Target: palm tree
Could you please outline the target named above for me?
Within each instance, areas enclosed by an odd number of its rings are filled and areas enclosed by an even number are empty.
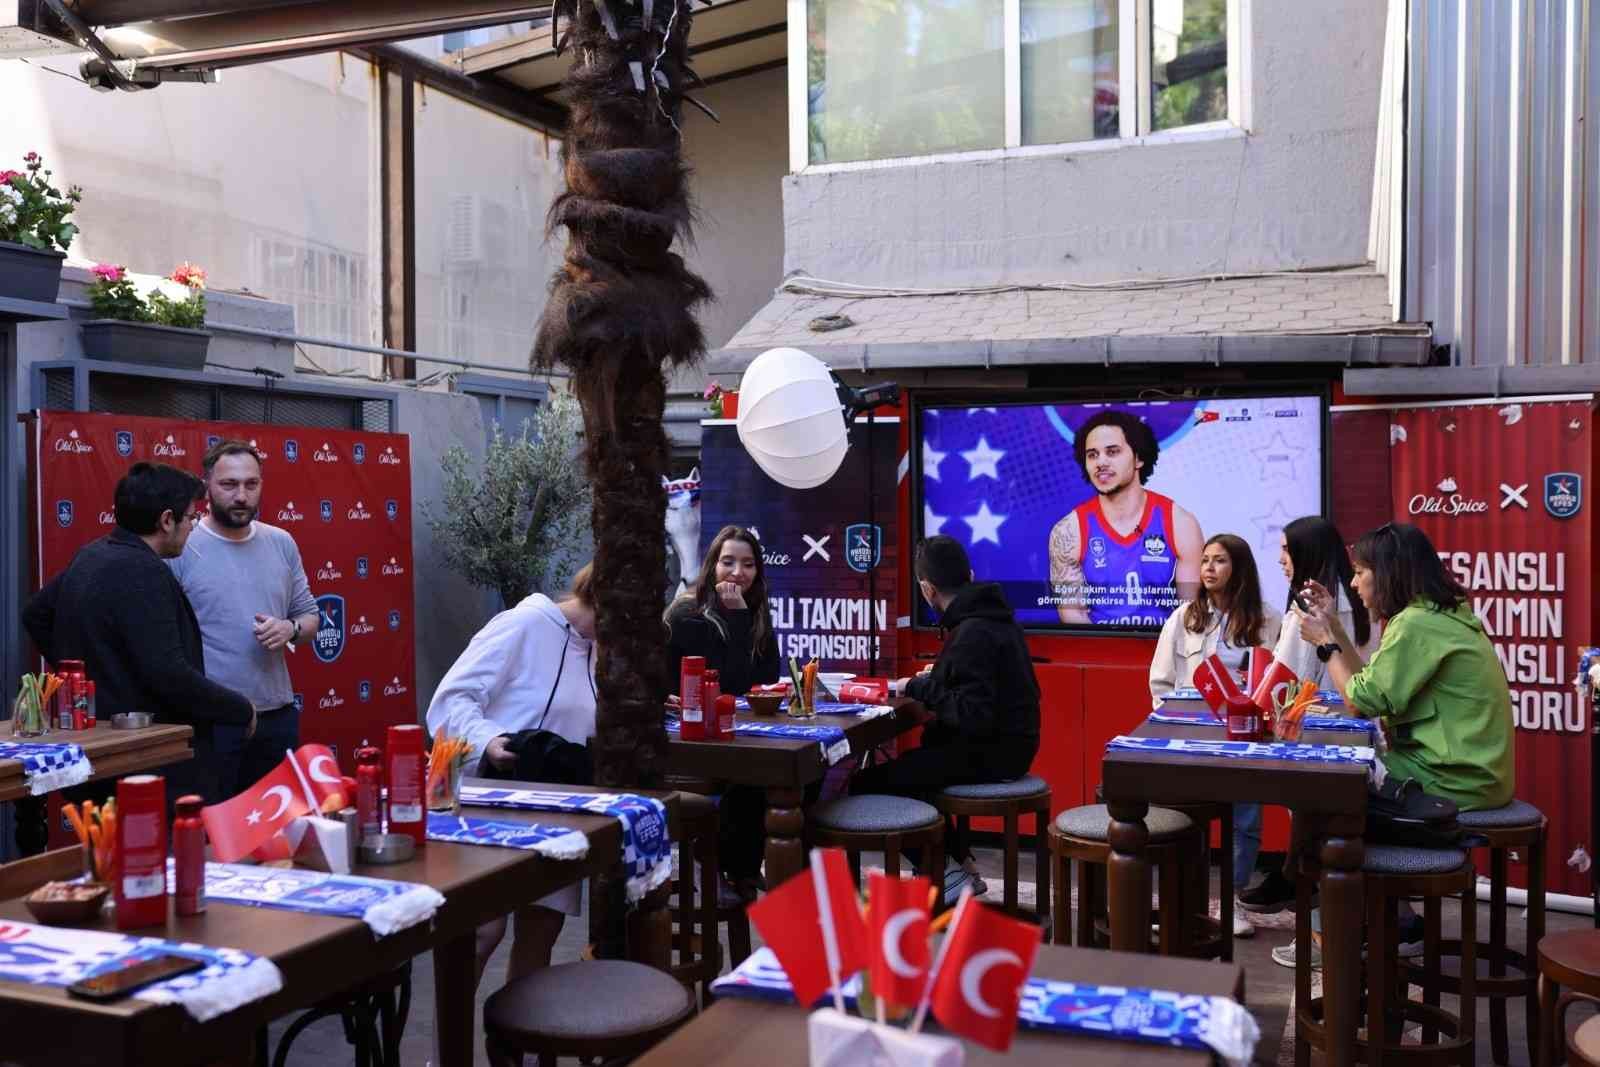
[[[566,24],[575,62],[563,85],[571,111],[562,157],[567,188],[548,211],[547,230],[566,229],[567,248],[539,325],[531,359],[534,367],[566,366],[583,413],[586,442],[584,459],[593,488],[594,575],[597,592],[597,713],[595,773],[599,785],[648,787],[662,784],[666,749],[663,710],[669,679],[661,595],[665,580],[663,479],[670,456],[662,421],[666,390],[665,371],[703,355],[704,338],[693,311],[712,294],[672,248],[675,240],[688,237],[691,213],[679,125],[688,69],[689,0],[555,0],[552,34]]]

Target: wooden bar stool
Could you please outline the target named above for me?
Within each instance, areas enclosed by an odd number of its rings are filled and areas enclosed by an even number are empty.
[[[1368,844],[1363,865],[1367,906],[1366,999],[1366,1029],[1355,1045],[1363,1063],[1473,1064],[1476,1014],[1476,875],[1467,853],[1458,849],[1430,849]],[[1311,966],[1310,937],[1310,878],[1298,879],[1296,987],[1297,1018],[1296,1062],[1307,1064],[1310,1048],[1327,1051],[1323,997],[1310,997]],[[1400,968],[1398,902],[1418,895],[1424,899],[1424,965],[1418,980],[1423,983],[1424,1001],[1409,1001]],[[1440,931],[1443,898],[1458,895],[1461,906],[1461,942],[1458,1014],[1447,1013],[1439,1005],[1442,942]],[[1421,1044],[1403,1044],[1405,1022],[1421,1023]]]
[[[1051,791],[1045,781],[1031,774],[1012,781],[948,786],[934,800],[938,810],[956,819],[963,839],[968,835],[970,817],[1000,817],[1003,821],[1004,843],[1003,878],[1003,905],[1006,910],[1014,913],[1018,910],[1020,817],[1031,812],[1034,824],[1035,874],[1035,909],[1039,923],[1046,923],[1050,913],[1050,855],[1047,832],[1051,806]]]
[[[1233,873],[1234,808],[1231,803],[1212,804],[1174,804],[1171,808],[1188,816],[1200,830],[1202,843],[1201,862],[1190,866],[1189,898],[1196,906],[1190,909],[1191,934],[1191,954],[1198,958],[1216,958],[1226,962],[1233,961],[1233,924],[1236,888]],[[1219,919],[1212,919],[1209,912],[1210,890],[1210,828],[1213,821],[1219,824]]]
[[[1080,947],[1096,947],[1109,942],[1096,927],[1105,910],[1104,878],[1111,851],[1108,842],[1109,816],[1106,806],[1097,804],[1069,809],[1059,814],[1048,829],[1048,842],[1054,868],[1054,943],[1072,944],[1070,916],[1072,880],[1070,867],[1075,860],[1079,869],[1076,944]],[[1198,862],[1204,845],[1194,820],[1171,808],[1151,807],[1145,820],[1151,839],[1145,853],[1158,868],[1157,950],[1164,955],[1185,954],[1189,944],[1187,916],[1192,904],[1185,889],[1185,865]]]
[[[727,925],[731,966],[736,966],[751,954],[750,925],[743,907],[719,906],[718,808],[713,798],[679,789],[677,863],[678,872],[672,905],[673,943],[676,959],[669,972],[689,986],[700,985],[705,1004],[710,1002],[709,984],[722,972],[720,926]]]
[[[642,964],[619,960],[593,960],[550,966],[506,985],[489,997],[483,1008],[487,1057],[494,1067],[521,1065],[523,1055],[537,1055],[539,1067],[555,1067],[557,1057],[629,1058],[642,1054],[690,1017],[695,1009],[692,994],[672,975]]]
[[[808,813],[806,835],[813,845],[841,847],[846,850],[855,880],[860,885],[860,852],[868,850],[883,851],[885,872],[891,877],[899,877],[901,852],[904,848],[918,847],[921,851],[921,869],[942,895],[944,866],[944,819],[936,808],[916,799],[896,796],[867,794],[843,797],[817,805]]]
[[[1600,1024],[1592,1019],[1586,1022],[1570,1040],[1565,1037],[1565,1014],[1572,1003],[1579,1000],[1600,1001],[1600,929],[1566,931],[1546,936],[1537,944],[1537,957],[1540,1022],[1537,1067],[1546,1067],[1557,1062],[1557,1050],[1564,1047],[1573,1063],[1600,1066]]]
[[[1490,852],[1490,939],[1477,945],[1477,958],[1488,961],[1488,974],[1476,977],[1476,996],[1488,999],[1491,1030],[1491,1049],[1494,1063],[1505,1066],[1509,1061],[1506,999],[1524,997],[1530,1065],[1538,1062],[1537,968],[1531,956],[1545,931],[1545,847],[1548,824],[1540,809],[1519,799],[1500,808],[1459,813],[1459,825],[1487,839]],[[1524,948],[1520,951],[1507,947],[1507,894],[1509,853],[1519,849],[1528,867],[1528,905]],[[1440,954],[1456,965],[1440,975],[1441,990],[1458,995],[1460,940],[1442,940]],[[1402,961],[1404,978],[1421,985],[1422,968],[1413,961]],[[1508,966],[1517,973],[1507,975]]]

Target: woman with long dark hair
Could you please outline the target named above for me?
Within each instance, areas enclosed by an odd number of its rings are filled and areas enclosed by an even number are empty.
[[[693,587],[673,602],[666,611],[673,692],[679,688],[679,665],[684,656],[703,656],[707,669],[718,670],[721,693],[744,695],[754,684],[775,683],[779,677],[779,653],[769,611],[762,550],[756,534],[745,528],[731,525],[722,528],[712,540]],[[761,886],[760,872],[765,840],[765,792],[759,788],[732,786],[723,795],[719,808],[719,858],[724,888],[718,892],[725,904],[738,903],[728,894],[729,889],[743,901],[753,900]]]
[[[1352,583],[1354,572],[1344,540],[1333,523],[1319,516],[1305,516],[1292,521],[1284,527],[1280,539],[1279,564],[1290,585],[1284,623],[1273,656],[1292,669],[1298,678],[1313,680],[1320,689],[1328,686],[1327,669],[1315,646],[1305,640],[1300,633],[1301,613],[1294,601],[1294,594],[1313,580],[1334,594],[1336,613],[1364,659],[1376,651],[1378,635],[1366,607],[1355,594]]]

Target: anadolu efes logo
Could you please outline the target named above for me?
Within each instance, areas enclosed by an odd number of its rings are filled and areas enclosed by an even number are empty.
[[[357,464],[364,464],[366,457],[366,447],[364,443],[358,442],[352,446],[351,452],[353,462]]]
[[[71,526],[74,520],[74,503],[70,500],[61,500],[56,502],[56,517],[59,525],[63,528],[67,528]]]
[[[1582,476],[1572,472],[1556,472],[1544,476],[1544,502],[1547,512],[1553,517],[1560,519],[1571,518],[1580,511],[1582,503]]]
[[[1436,485],[1437,494],[1419,493],[1412,496],[1407,504],[1410,515],[1438,515],[1451,517],[1484,513],[1489,510],[1489,502],[1462,495],[1454,478],[1448,475]]]
[[[349,627],[349,632],[351,636],[361,636],[370,634],[375,632],[375,626],[367,621],[366,617],[363,615],[358,617],[358,621]]]
[[[159,457],[179,458],[187,455],[188,451],[175,441],[174,435],[168,433],[162,441],[157,442],[152,451],[153,455]]]
[[[320,581],[333,581],[343,579],[343,572],[331,561],[326,561],[324,565],[318,568],[316,572],[316,579]]]
[[[356,560],[356,568],[355,572],[358,579],[368,579],[370,571],[369,557],[358,557]]]
[[[393,446],[387,446],[378,456],[378,465],[402,465],[403,461],[401,457],[395,454]]]
[[[297,440],[293,439],[286,439],[284,442],[284,455],[287,462],[292,463],[297,463],[299,458],[299,445]]]
[[[372,683],[367,680],[363,680],[358,683],[357,691],[358,701],[365,703],[370,701],[372,694]]]
[[[404,566],[398,563],[396,557],[391,557],[387,563],[382,564],[381,573],[385,576],[400,576],[405,574],[406,570]]]
[[[347,512],[347,519],[361,521],[369,520],[373,517],[369,511],[365,509],[364,502],[358,500]]]
[[[304,514],[298,511],[294,502],[289,500],[286,505],[277,512],[277,518],[279,522],[288,523],[294,523],[304,521]]]
[[[385,506],[386,517],[392,522],[398,517],[399,511],[398,500],[391,499],[386,501]]]
[[[409,691],[408,687],[402,683],[397,676],[392,679],[391,683],[385,684],[383,688],[383,696],[392,696],[403,695]]]
[[[134,446],[134,436],[132,431],[118,430],[115,433],[115,447],[118,454],[124,457],[131,456]]]
[[[321,520],[326,523],[332,523],[334,515],[333,508],[333,503],[331,499],[325,499],[320,501],[319,507]]]
[[[324,442],[320,448],[314,451],[313,456],[314,462],[321,463],[336,463],[340,462],[339,458],[329,442]]]
[[[316,598],[319,619],[318,630],[312,642],[312,648],[318,660],[325,663],[331,663],[337,660],[344,649],[346,641],[346,622],[345,597],[335,594],[326,594]]]
[[[388,618],[388,625],[391,630],[399,630],[401,623],[401,613],[398,609],[389,611]]]
[[[346,702],[345,698],[338,695],[335,689],[330,688],[325,695],[320,698],[318,702],[318,708],[325,710],[329,710],[342,705]]]
[[[81,438],[78,430],[74,429],[69,431],[65,437],[57,438],[53,444],[53,451],[57,453],[66,453],[85,454],[95,452],[94,446]]]

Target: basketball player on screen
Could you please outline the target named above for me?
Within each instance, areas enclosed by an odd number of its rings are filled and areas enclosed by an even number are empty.
[[[1074,456],[1097,495],[1074,509],[1054,526],[1049,537],[1050,576],[1063,623],[1136,626],[1161,624],[1175,605],[1196,595],[1203,544],[1202,530],[1194,516],[1169,498],[1145,489],[1160,452],[1154,433],[1144,421],[1125,411],[1105,410],[1088,419],[1074,439]]]

